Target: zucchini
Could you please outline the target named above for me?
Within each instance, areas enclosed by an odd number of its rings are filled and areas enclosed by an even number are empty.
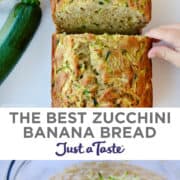
[[[41,14],[40,2],[37,0],[21,0],[21,2],[17,3],[11,11],[4,25],[0,31],[0,84],[2,83],[11,71],[18,61],[25,50],[28,44],[32,38],[34,34],[40,23],[42,12]]]

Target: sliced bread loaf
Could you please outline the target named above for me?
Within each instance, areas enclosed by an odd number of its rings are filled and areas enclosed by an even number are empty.
[[[147,58],[147,53],[151,46],[151,41],[148,37],[140,36],[114,35],[106,35],[108,34],[99,35],[89,34],[84,34],[75,35],[55,34],[53,37],[52,66],[52,106],[55,107],[152,107],[152,85],[151,81],[152,75],[152,69],[151,60]]]

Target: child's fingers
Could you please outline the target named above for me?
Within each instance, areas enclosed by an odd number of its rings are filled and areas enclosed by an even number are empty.
[[[179,47],[180,45],[180,30],[167,28],[156,28],[158,29],[153,29],[146,33],[146,36],[156,39],[164,41],[171,44],[176,47]]]
[[[180,67],[180,53],[177,52],[167,47],[163,46],[156,46],[158,47],[153,47],[149,52],[148,54],[149,58],[158,58],[163,59],[170,62],[171,63],[179,67]]]

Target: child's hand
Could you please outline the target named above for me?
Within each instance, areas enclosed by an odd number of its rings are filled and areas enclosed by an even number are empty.
[[[158,58],[163,59],[170,62],[175,65],[179,67],[180,67],[180,24],[175,24],[177,25],[162,26],[158,28],[150,30],[147,34],[146,32],[146,36],[153,38],[157,40],[161,40],[171,45],[173,47],[171,48],[169,47],[164,45],[164,46],[161,45],[153,47],[149,52],[148,56],[151,58]]]

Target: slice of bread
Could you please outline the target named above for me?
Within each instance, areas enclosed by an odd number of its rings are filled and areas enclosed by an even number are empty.
[[[126,34],[139,34],[142,28],[150,21],[151,17],[151,0],[91,0],[51,0],[51,5],[53,18],[55,23],[57,27],[57,32],[64,32],[72,34],[73,33],[84,33],[86,32],[98,34],[106,33],[115,34],[113,33]]]
[[[147,53],[151,46],[151,39],[143,36],[112,35],[105,34],[97,35],[91,34],[85,33],[87,34],[78,34],[74,35],[58,34],[53,35],[52,66],[52,106],[55,107],[152,107],[152,85],[151,81],[152,75],[152,69],[151,60],[147,58]]]

